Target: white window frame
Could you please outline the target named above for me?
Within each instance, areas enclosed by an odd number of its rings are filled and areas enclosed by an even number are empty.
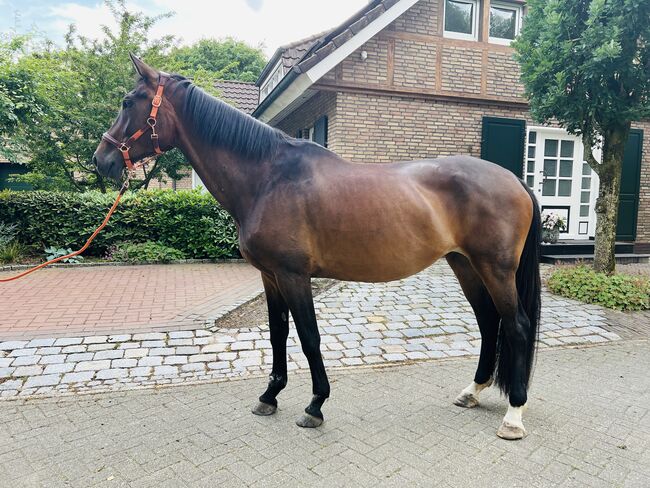
[[[474,13],[472,21],[472,34],[467,34],[446,30],[446,9],[448,0],[444,0],[443,19],[443,35],[447,38],[478,41],[478,22],[480,15],[480,4],[479,0],[452,0],[458,3],[464,3],[473,5],[473,11]]]
[[[260,102],[268,96],[272,91],[280,82],[284,76],[284,67],[281,58],[267,77],[264,82],[261,86],[260,91]]]
[[[494,7],[499,8],[515,11],[516,16],[515,21],[515,38],[519,35],[522,24],[523,12],[523,6],[517,4],[505,2],[500,2],[491,2],[490,7]],[[488,33],[488,38],[490,43],[509,45],[515,39],[508,39],[489,36],[489,32]],[[488,21],[488,31],[489,31],[490,25],[489,18]],[[488,11],[488,15],[492,16],[491,15],[491,11]]]

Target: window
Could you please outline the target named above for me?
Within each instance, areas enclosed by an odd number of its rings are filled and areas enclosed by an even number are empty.
[[[267,78],[262,87],[260,91],[260,102],[269,95],[274,88],[278,85],[284,76],[284,68],[281,61],[280,61],[273,71],[271,75]]]
[[[521,6],[505,3],[494,2],[490,6],[489,39],[490,42],[505,44],[509,44],[519,33],[522,15],[522,10]]]
[[[444,33],[445,37],[455,38],[460,39],[477,40],[478,26],[478,0],[445,0],[444,25]]]

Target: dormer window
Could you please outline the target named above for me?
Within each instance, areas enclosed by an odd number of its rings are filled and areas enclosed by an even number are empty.
[[[444,36],[451,38],[471,40],[478,40],[478,0],[445,0],[444,23]]]
[[[521,26],[522,12],[522,7],[517,5],[507,3],[495,2],[490,4],[489,41],[494,43],[509,44],[518,35]]]
[[[280,60],[262,86],[260,90],[260,102],[267,97],[280,82],[284,76],[284,66]]]

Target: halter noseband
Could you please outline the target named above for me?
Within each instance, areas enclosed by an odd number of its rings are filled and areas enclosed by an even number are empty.
[[[163,99],[164,86],[170,77],[165,73],[160,73],[156,93],[151,102],[152,108],[145,126],[137,131],[123,142],[117,140],[107,132],[102,135],[102,139],[116,147],[121,153],[128,171],[133,171],[146,163],[138,163],[134,164],[131,159],[129,152],[133,143],[149,130],[151,130],[151,136],[154,152],[158,155],[163,153],[159,145],[158,134],[156,133],[157,113]]]

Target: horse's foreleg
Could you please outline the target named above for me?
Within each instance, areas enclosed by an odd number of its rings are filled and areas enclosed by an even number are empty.
[[[266,295],[269,319],[270,338],[273,354],[273,365],[267,389],[259,398],[259,403],[252,409],[252,413],[265,416],[273,414],[277,409],[277,396],[287,383],[287,361],[286,344],[289,331],[288,318],[288,306],[278,288],[275,278],[263,273],[262,278]]]
[[[294,320],[303,351],[307,359],[311,372],[313,392],[313,397],[305,412],[296,422],[300,427],[317,427],[323,423],[323,416],[321,408],[330,393],[330,388],[320,350],[320,339],[313,302],[310,277],[291,274],[277,276],[278,286],[288,305]]]
[[[475,314],[481,335],[481,348],[479,361],[473,382],[461,392],[454,402],[456,405],[467,408],[478,406],[480,392],[491,385],[495,368],[497,335],[500,318],[487,289],[467,258],[459,253],[451,253],[445,257],[460,283],[462,289]]]

